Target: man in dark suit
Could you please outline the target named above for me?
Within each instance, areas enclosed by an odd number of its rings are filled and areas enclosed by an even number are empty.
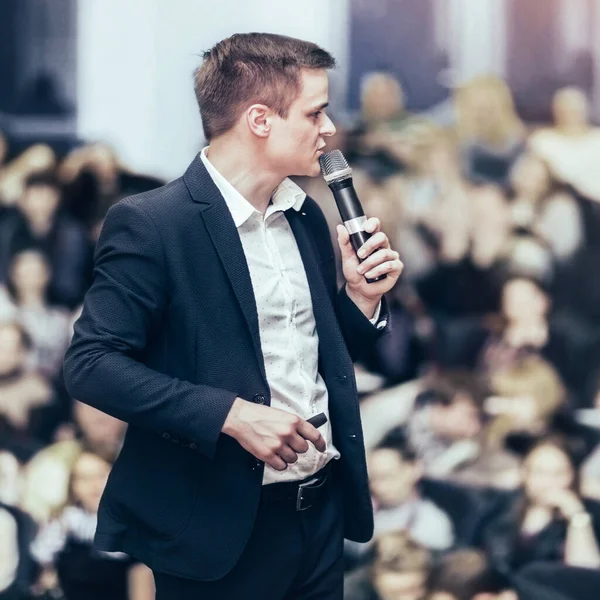
[[[365,245],[366,258],[361,267],[343,227],[337,228],[346,285],[337,292],[333,247],[326,222],[317,204],[287,177],[291,175],[318,176],[321,150],[336,129],[324,112],[328,97],[327,69],[335,65],[332,56],[314,44],[273,34],[240,34],[224,40],[207,52],[194,80],[208,145],[190,166],[184,176],[159,189],[125,199],[109,210],[95,254],[95,275],[65,361],[65,381],[71,395],[129,423],[123,448],[114,466],[100,506],[95,545],[105,551],[125,551],[149,565],[155,573],[158,599],[222,599],[342,598],[342,537],[364,542],[372,536],[373,522],[352,360],[370,347],[388,328],[384,295],[397,281],[403,267],[375,217],[363,225],[372,235]],[[323,411],[329,420],[318,430],[306,420]],[[385,273],[387,277],[369,285],[365,280]]]

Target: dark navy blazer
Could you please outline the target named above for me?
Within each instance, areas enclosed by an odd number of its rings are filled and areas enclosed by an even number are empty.
[[[124,445],[113,468],[100,505],[96,544],[102,550],[127,552],[157,570],[199,580],[220,579],[234,566],[249,539],[257,510],[264,470],[234,439],[220,432],[235,397],[267,404],[271,401],[261,350],[256,305],[247,264],[237,229],[225,202],[198,156],[183,176],[161,188],[124,199],[109,209],[95,253],[95,275],[64,362],[65,383],[71,396],[129,423]],[[334,443],[343,457],[335,463],[335,473],[345,493],[345,537],[363,542],[372,536],[373,523],[358,402],[352,362],[387,330],[374,327],[342,290],[337,291],[334,254],[328,227],[319,206],[308,197],[300,212],[290,208],[285,213],[297,241],[309,283],[319,342],[319,370],[327,386]],[[388,315],[384,301],[382,319]]]

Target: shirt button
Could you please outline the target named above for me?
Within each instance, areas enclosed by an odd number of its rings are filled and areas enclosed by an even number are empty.
[[[257,404],[265,404],[266,399],[264,395],[262,394],[256,394],[253,398],[253,402]]]

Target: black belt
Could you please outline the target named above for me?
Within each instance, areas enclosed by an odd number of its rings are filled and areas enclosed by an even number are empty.
[[[325,467],[316,473],[302,480],[269,484],[262,487],[261,496],[261,501],[262,505],[277,504],[287,505],[297,511],[303,511],[311,508],[319,504],[323,499],[328,488],[328,484],[331,478],[331,463],[328,463]]]

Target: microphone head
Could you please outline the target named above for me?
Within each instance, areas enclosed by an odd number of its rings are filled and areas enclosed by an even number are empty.
[[[336,149],[323,154],[319,158],[322,174],[327,184],[346,179],[351,178],[352,174],[352,170],[349,166],[341,151]]]

